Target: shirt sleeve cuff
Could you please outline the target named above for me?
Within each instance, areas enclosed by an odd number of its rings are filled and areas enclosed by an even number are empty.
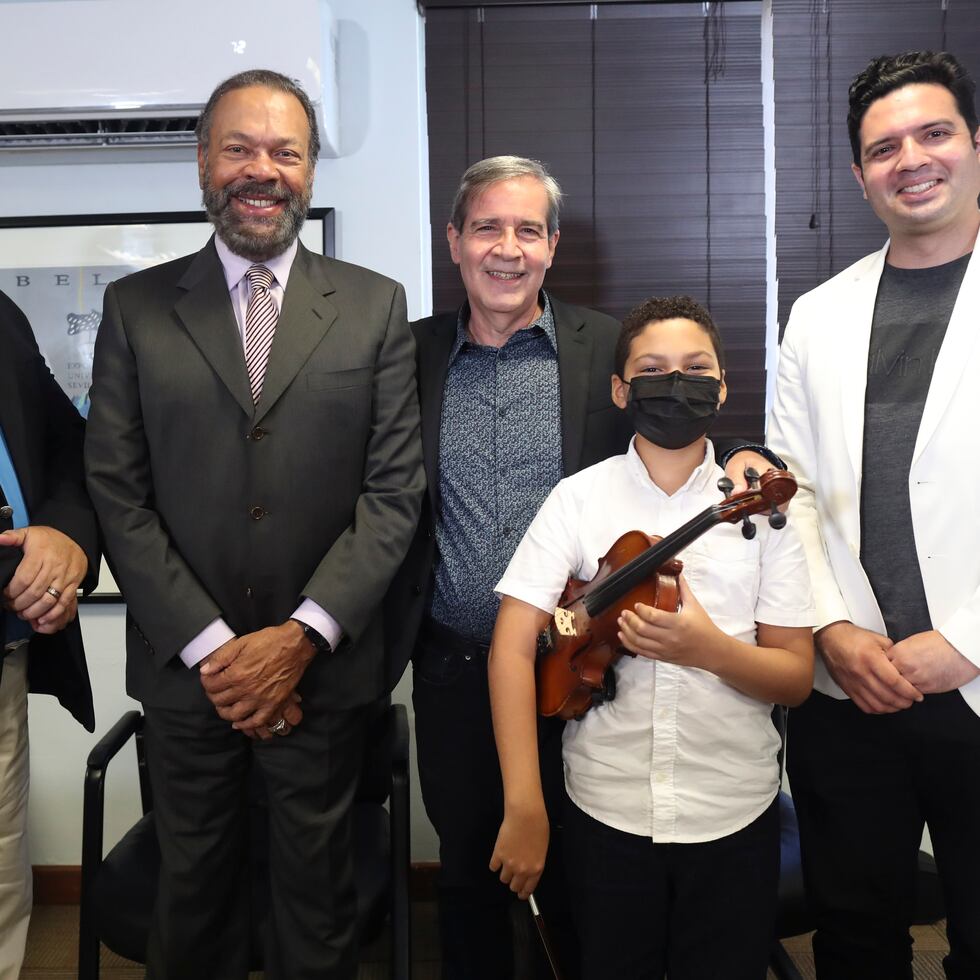
[[[307,597],[302,602],[290,618],[298,620],[313,628],[327,640],[332,651],[336,650],[343,637],[343,629],[335,619],[314,601]]]
[[[195,666],[226,642],[236,635],[220,616],[214,620],[182,649],[179,654],[180,658],[187,667],[191,668]]]

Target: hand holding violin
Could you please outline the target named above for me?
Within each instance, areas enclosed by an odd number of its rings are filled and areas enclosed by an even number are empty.
[[[718,673],[718,666],[737,644],[732,638],[717,627],[695,597],[682,573],[679,577],[680,604],[677,611],[667,611],[642,603],[636,603],[633,610],[623,610],[618,619],[619,631],[617,635],[622,646],[632,653],[654,660],[690,667],[697,667]]]

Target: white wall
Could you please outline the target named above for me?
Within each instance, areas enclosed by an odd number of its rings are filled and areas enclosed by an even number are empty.
[[[411,0],[328,0],[338,22],[341,92],[342,156],[318,163],[313,205],[336,207],[337,256],[388,274],[406,285],[410,318],[428,315],[431,292],[422,23]],[[98,729],[91,737],[48,697],[31,697],[30,715],[32,780],[30,823],[32,861],[36,864],[79,864],[84,758],[93,743],[132,704],[124,694],[123,614],[120,607],[87,605],[81,616],[94,692]],[[190,150],[0,153],[0,214],[13,216],[188,210],[201,208],[194,155]],[[139,815],[135,768],[130,750],[109,773],[107,846]],[[413,859],[435,859],[436,841],[421,808],[415,779],[413,814]],[[394,696],[410,705],[410,689],[406,679]],[[84,38],[77,38],[79,51],[85,48]]]

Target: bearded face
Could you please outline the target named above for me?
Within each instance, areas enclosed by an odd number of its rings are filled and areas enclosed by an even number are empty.
[[[315,162],[310,156],[310,123],[302,104],[294,95],[262,86],[250,86],[225,93],[214,108],[206,143],[198,148],[199,179],[204,207],[218,234],[234,253],[255,262],[262,262],[281,254],[294,242],[301,228],[311,201]]]
[[[297,192],[282,181],[262,182],[243,177],[223,186],[215,186],[209,166],[205,166],[202,198],[204,207],[217,233],[233,252],[254,262],[266,261],[284,252],[298,236],[308,212],[312,195],[312,171],[303,187]]]

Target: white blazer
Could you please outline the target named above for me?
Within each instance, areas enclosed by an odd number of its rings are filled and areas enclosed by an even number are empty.
[[[820,627],[842,619],[884,634],[883,618],[860,560],[860,506],[866,378],[872,317],[888,244],[882,250],[864,258],[795,301],[781,347],[775,399],[768,426],[767,444],[785,460],[799,480],[799,490],[789,509],[807,552]],[[912,523],[920,570],[933,626],[963,655],[980,666],[980,425],[977,408],[980,386],[980,248],[969,262],[935,367],[916,440],[909,477]],[[846,696],[817,657],[815,689],[840,699]],[[978,677],[960,690],[967,703],[980,715],[980,681]]]

